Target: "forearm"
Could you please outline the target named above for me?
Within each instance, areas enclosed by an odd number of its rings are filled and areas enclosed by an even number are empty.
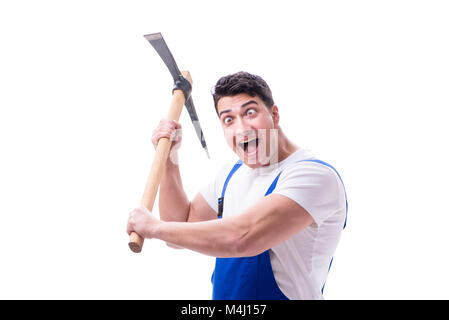
[[[181,174],[180,176],[179,166],[168,159],[164,169],[164,172],[161,181],[159,193],[159,212],[161,220],[166,221],[176,221],[185,222],[188,218],[190,203],[184,190],[182,185]]]
[[[239,255],[241,247],[240,244],[246,233],[245,228],[228,219],[221,219],[199,222],[186,223],[180,222],[165,222],[161,221],[155,230],[152,237],[188,249],[204,254],[216,257],[234,257]]]
[[[231,257],[254,256],[286,240],[313,223],[313,219],[306,210],[290,199],[281,195],[273,194],[262,199],[256,204],[239,215],[231,217],[200,222],[183,223],[179,222],[163,222],[159,221],[154,229],[146,234],[151,238],[156,238],[178,246],[216,257]]]

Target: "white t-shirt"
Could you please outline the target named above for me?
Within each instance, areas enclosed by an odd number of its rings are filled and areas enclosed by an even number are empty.
[[[302,160],[316,159],[309,150],[299,149],[283,161],[270,166],[253,169],[243,164],[234,174],[228,184],[224,199],[223,219],[240,214],[253,205],[263,197],[277,175],[282,171],[273,193],[283,195],[295,201],[309,213],[314,220],[312,224],[285,241],[275,246],[269,251],[273,272],[277,283],[281,291],[290,299],[322,299],[321,289],[326,281],[330,262],[337,246],[343,227],[346,215],[346,201],[344,188],[338,176],[334,170],[325,165],[314,162],[296,162]],[[218,173],[213,181],[199,191],[212,209],[218,212],[218,206],[217,201],[221,194],[224,183],[230,171],[238,159],[237,158],[224,166]]]

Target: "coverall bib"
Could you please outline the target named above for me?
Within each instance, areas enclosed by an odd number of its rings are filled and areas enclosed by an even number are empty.
[[[260,254],[252,257],[216,258],[215,269],[212,276],[213,291],[212,300],[288,300],[277,284],[272,270],[269,249]],[[218,218],[222,217],[224,202],[224,197],[227,185],[232,176],[243,163],[240,159],[234,166],[228,175],[226,179],[223,187],[221,196],[218,200]],[[281,172],[276,177],[266,192],[265,196],[271,194],[275,188]],[[328,166],[336,172],[341,181],[341,178],[337,171],[330,165],[320,160],[302,160],[297,162],[307,161],[316,162]],[[347,213],[347,200],[346,202],[346,215]],[[344,228],[346,225],[346,217],[345,219]],[[332,262],[331,260],[329,268]],[[322,290],[324,289],[324,284]]]

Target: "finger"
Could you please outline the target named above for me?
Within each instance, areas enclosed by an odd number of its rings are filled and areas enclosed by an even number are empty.
[[[181,127],[180,123],[176,122],[178,121],[167,119],[161,119],[158,126],[157,127],[153,132],[165,131],[169,131],[170,132],[177,129],[180,129]]]
[[[159,123],[159,127],[166,127],[175,128],[179,126],[180,126],[179,122],[175,121],[176,120],[167,119],[163,118],[165,119],[161,119]]]
[[[126,229],[127,234],[130,235],[132,231],[133,232],[134,231],[133,224],[128,221]]]
[[[164,131],[157,131],[152,137],[152,143],[155,145],[157,145],[158,141],[162,138],[166,138],[170,139],[171,137],[172,131],[166,130],[162,130]]]
[[[178,130],[173,130],[170,135],[170,140],[173,141],[178,141]]]
[[[174,120],[171,120],[171,123],[175,129],[181,129],[182,127],[180,123]]]
[[[176,131],[171,137],[171,139],[174,145],[179,145],[182,140],[182,132],[180,130],[176,130]]]
[[[181,140],[179,137],[182,135],[182,129],[181,124],[174,120],[165,119],[161,119],[159,124],[157,128],[152,132],[152,136],[151,141],[155,148],[161,138],[165,138],[169,139],[173,142],[177,142]]]
[[[126,232],[129,234],[134,231],[135,220],[136,210],[137,209],[133,209],[129,214],[127,225]]]

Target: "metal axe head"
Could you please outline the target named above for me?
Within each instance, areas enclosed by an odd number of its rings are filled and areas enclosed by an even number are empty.
[[[190,95],[191,85],[189,90],[188,85],[190,85],[192,81],[189,75],[183,76],[178,67],[161,33],[154,33],[143,36],[147,39],[157,52],[169,70],[174,80],[175,84],[175,89],[181,89],[184,93],[186,101],[185,100],[185,105],[192,121],[196,132],[202,146],[206,152],[208,158],[210,158],[207,147],[198,117],[196,113],[192,98]],[[187,86],[186,80],[187,80],[188,84]]]

